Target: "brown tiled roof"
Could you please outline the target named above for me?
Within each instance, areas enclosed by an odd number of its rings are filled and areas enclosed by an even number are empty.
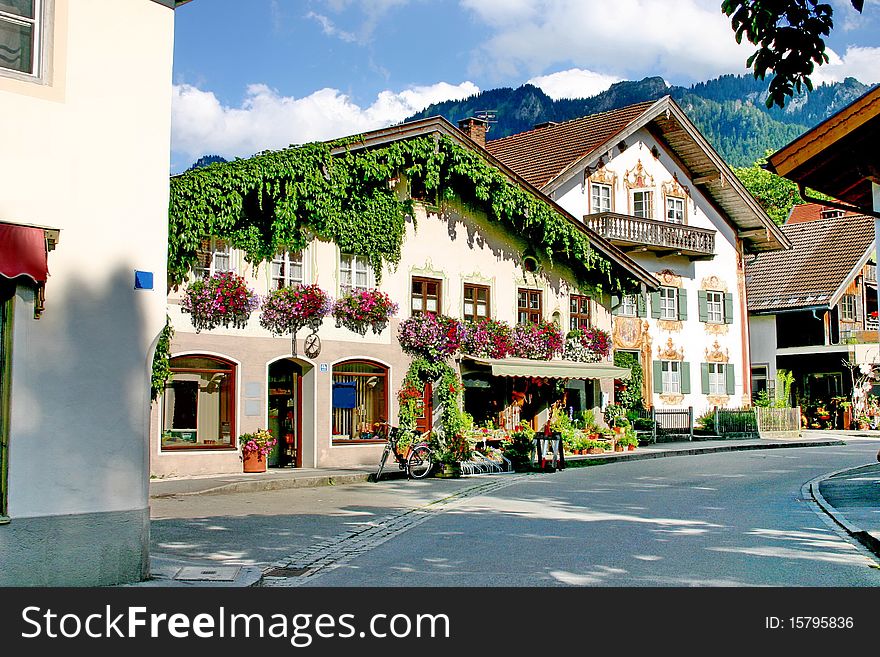
[[[525,132],[486,142],[486,149],[493,155],[534,186],[540,189],[569,166],[607,141],[644,113],[656,101],[649,101],[614,110],[559,123],[551,123]]]
[[[829,306],[833,295],[871,245],[874,238],[874,221],[865,214],[784,225],[781,229],[792,243],[791,250],[762,253],[753,260],[747,260],[746,273],[748,308],[750,312]]]
[[[834,208],[829,208],[823,205],[814,203],[802,203],[792,207],[785,224],[793,224],[814,221],[822,218],[822,212],[826,210],[835,212]],[[858,213],[843,211],[842,216],[852,216]]]

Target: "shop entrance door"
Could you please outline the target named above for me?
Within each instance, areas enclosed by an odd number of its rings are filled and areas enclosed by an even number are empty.
[[[302,375],[301,367],[294,361],[284,359],[270,364],[268,382],[268,403],[269,431],[279,441],[268,460],[268,465],[274,467],[302,467],[302,421],[301,417]]]
[[[428,382],[425,385],[421,406],[421,413],[416,422],[416,428],[420,433],[424,433],[430,431],[433,425],[433,390],[432,383]]]

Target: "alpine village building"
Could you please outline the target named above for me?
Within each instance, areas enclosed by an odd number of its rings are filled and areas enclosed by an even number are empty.
[[[789,238],[776,226],[678,106],[669,96],[660,99],[559,123],[544,123],[529,131],[486,142],[487,150],[598,234],[623,251],[657,279],[658,290],[612,299],[614,350],[631,352],[644,368],[643,401],[659,409],[692,407],[695,417],[715,406],[738,407],[751,403],[749,336],[744,263],[749,254],[773,253],[790,247]]]
[[[381,183],[400,200],[413,203],[406,219],[396,263],[384,259],[379,268],[356,245],[341,249],[337,241],[312,230],[303,249],[277,248],[274,257],[250,262],[221,235],[202,234],[194,266],[168,297],[168,315],[174,331],[169,350],[170,378],[153,406],[150,456],[153,476],[241,472],[240,435],[267,428],[280,443],[268,457],[269,466],[340,467],[377,463],[385,441],[372,430],[376,422],[398,423],[399,395],[413,357],[403,351],[397,337],[400,322],[423,312],[473,321],[491,317],[511,325],[552,320],[560,326],[598,327],[610,332],[612,295],[622,290],[655,290],[655,278],[626,254],[548,198],[445,119],[431,118],[371,132],[328,144],[335,157],[357,157],[427,139],[427,158],[441,152],[447,165],[478,169],[481,180],[500,175],[507,198],[519,198],[512,210],[495,209],[477,184],[467,192],[439,196],[392,165]],[[221,271],[236,272],[261,298],[284,286],[315,284],[336,300],[348,292],[380,289],[399,306],[387,325],[358,333],[326,316],[315,330],[304,328],[294,335],[274,335],[261,325],[258,310],[242,325],[197,331],[182,305],[188,284]],[[603,399],[613,399],[613,379],[626,378],[630,371],[614,366],[609,357],[594,363],[514,358],[495,359],[458,354],[449,359],[463,382],[463,406],[476,420],[512,425],[525,420],[537,428],[543,423],[556,381],[567,381],[569,402],[576,410],[595,409],[599,417]],[[297,148],[254,156],[251,160],[215,164],[179,175],[179,182],[223,186],[223,171],[237,176],[235,167],[267,167],[265,158],[297,157]],[[419,430],[436,427],[443,406],[438,390],[426,385]],[[565,256],[572,242],[587,239],[589,264]],[[257,213],[245,198],[240,220],[258,225]],[[393,229],[371,225],[371,214],[360,212],[353,221],[367,222],[367,233]],[[546,214],[555,225],[528,225],[531,212]],[[512,401],[518,392],[531,403],[513,413]],[[325,177],[333,163],[323,164]]]

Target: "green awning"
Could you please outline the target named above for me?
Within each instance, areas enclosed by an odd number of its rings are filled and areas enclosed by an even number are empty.
[[[629,379],[631,374],[630,368],[615,366],[609,363],[600,362],[596,363],[586,363],[562,360],[553,360],[547,361],[516,358],[494,359],[471,357],[462,357],[478,365],[489,367],[493,376],[590,379]]]

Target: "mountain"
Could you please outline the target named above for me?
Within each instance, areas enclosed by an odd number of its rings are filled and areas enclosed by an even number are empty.
[[[851,77],[838,83],[816,86],[812,92],[797,95],[789,100],[786,107],[768,109],[765,104],[767,93],[766,82],[749,75],[725,75],[718,78],[687,87],[668,86],[661,77],[648,77],[638,81],[625,81],[614,84],[607,90],[591,98],[553,100],[537,87],[529,83],[517,88],[491,89],[458,101],[447,101],[430,106],[405,120],[441,115],[454,123],[483,111],[492,111],[496,114],[487,138],[495,139],[531,129],[536,124],[548,121],[560,122],[648,100],[655,100],[669,94],[730,166],[749,166],[770,150],[775,151],[866,92],[870,88]]]
[[[203,155],[185,171],[190,171],[199,168],[205,167],[215,163],[224,163],[228,161],[220,155]]]

